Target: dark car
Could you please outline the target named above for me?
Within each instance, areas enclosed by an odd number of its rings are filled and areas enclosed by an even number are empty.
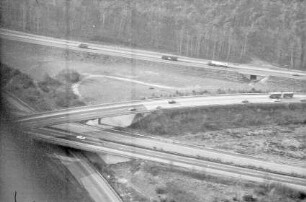
[[[171,104],[175,104],[177,102],[174,100],[169,100],[168,103]]]
[[[168,56],[164,55],[163,54],[162,59],[167,60],[174,61],[178,61],[178,57],[172,56]]]
[[[81,43],[81,45],[80,43],[78,47],[81,48],[88,48],[88,45],[86,44]]]
[[[130,108],[127,110],[132,111],[136,111],[136,108]]]
[[[244,104],[246,104],[251,103],[247,100],[243,100],[242,103]]]

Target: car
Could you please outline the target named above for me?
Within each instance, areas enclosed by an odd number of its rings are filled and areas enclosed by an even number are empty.
[[[280,99],[282,95],[282,93],[280,92],[273,92],[269,94],[269,98],[274,99]]]
[[[282,96],[284,99],[288,99],[293,98],[294,94],[294,92],[284,92],[283,91]]]
[[[242,103],[245,104],[249,103],[249,101],[247,100],[243,100]]]
[[[174,61],[178,61],[178,57],[174,56],[170,56],[164,55],[163,54],[162,59],[167,60]]]
[[[83,48],[87,49],[88,47],[88,45],[83,43],[79,44],[78,48],[79,46],[79,48]]]
[[[168,103],[171,104],[175,104],[177,102],[174,100],[169,100]]]
[[[299,101],[304,103],[305,102],[306,104],[306,99],[302,99]]]
[[[281,102],[281,99],[275,99],[274,102]]]
[[[80,135],[78,136],[75,137],[82,140],[86,139],[86,137]]]
[[[292,76],[302,76],[299,74],[292,74]]]
[[[127,110],[132,111],[136,111],[136,108],[130,108]]]

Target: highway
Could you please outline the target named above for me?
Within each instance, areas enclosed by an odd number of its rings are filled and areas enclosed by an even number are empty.
[[[64,156],[56,154],[55,155],[67,168],[72,174],[75,178],[86,190],[89,194],[92,200],[96,202],[122,202],[122,200],[116,192],[108,183],[106,179],[94,168],[90,164],[85,157],[80,154],[76,152],[70,151],[71,157]]]
[[[77,122],[77,121],[94,119],[106,117],[117,116],[130,114],[145,113],[160,109],[160,108],[165,109],[177,108],[205,106],[222,105],[243,104],[242,101],[247,100],[251,103],[274,103],[274,100],[270,99],[267,94],[238,94],[236,95],[203,96],[187,97],[180,97],[168,99],[161,99],[149,100],[135,101],[103,105],[95,105],[72,108],[62,110],[40,113],[27,116],[16,120],[18,122],[27,127],[41,127],[53,125],[66,122]],[[282,102],[300,102],[301,99],[306,99],[306,95],[298,94],[291,99],[283,99]],[[167,103],[171,100],[175,100],[177,102],[173,104]]]
[[[26,103],[24,102],[14,95],[6,91],[3,91],[3,97],[7,102],[13,109],[17,109],[18,110],[17,112],[13,110],[11,111],[16,113],[13,113],[16,115],[20,115],[25,116],[30,114],[35,113],[35,110]]]
[[[24,126],[33,129],[28,129],[27,133],[32,135],[41,140],[56,144],[94,152],[104,152],[125,157],[134,158],[138,158],[190,169],[203,171],[214,174],[259,182],[275,182],[284,184],[302,190],[306,190],[306,182],[305,178],[294,177],[275,173],[276,172],[284,173],[288,174],[292,171],[299,176],[305,176],[305,172],[304,168],[298,168],[288,165],[281,165],[270,162],[266,162],[240,155],[228,154],[207,149],[197,148],[173,142],[169,142],[138,136],[131,138],[131,134],[120,133],[117,131],[105,131],[89,126],[83,126],[91,128],[91,132],[80,133],[77,131],[60,131],[44,127],[48,127],[62,123],[83,121],[93,119],[131,114],[146,113],[161,109],[222,105],[242,104],[242,101],[247,100],[251,103],[273,103],[274,101],[269,98],[267,94],[248,94],[244,95],[223,95],[206,97],[202,96],[173,98],[164,100],[160,99],[128,102],[80,107],[42,113],[38,113],[17,119],[17,122]],[[80,48],[79,46],[82,42],[41,36],[3,29],[0,29],[0,37],[5,39],[35,44],[91,53],[111,55],[149,61],[202,68],[218,69],[238,72],[246,74],[253,74],[265,76],[274,76],[301,79],[306,79],[306,73],[299,71],[289,71],[281,69],[266,69],[241,65],[235,65],[231,68],[225,68],[211,67],[207,65],[207,60],[183,57],[179,56],[179,62],[163,60],[160,57],[165,54],[155,52],[86,43],[89,48]],[[78,167],[68,167],[68,169],[92,172],[91,168],[82,162]],[[85,182],[91,186],[104,186],[101,178],[97,182],[94,178],[100,178],[96,176]],[[306,95],[295,95],[293,99],[285,99],[281,102],[300,102],[301,99],[305,99]],[[260,171],[254,169],[246,168],[230,165],[227,165],[233,163],[243,166],[250,165],[253,167],[259,166],[268,171]],[[224,160],[225,163],[220,163],[207,161],[212,158]],[[86,137],[83,141],[75,137],[81,135]],[[108,192],[106,195],[97,197],[107,197],[111,197]],[[168,103],[174,98],[175,103]],[[110,200],[116,201],[116,197]],[[95,190],[93,194],[98,194]]]
[[[54,154],[61,162],[71,173],[79,183],[80,185],[84,187],[89,194],[92,200],[96,202],[106,201],[109,202],[122,202],[121,198],[116,192],[110,185],[106,179],[94,168],[90,164],[83,156],[73,151],[69,151],[72,157],[63,156],[63,154],[59,155],[58,154]],[[28,115],[35,112],[35,110],[29,106],[29,105],[10,93],[8,92],[4,92],[4,97],[14,108],[19,110],[23,112],[22,116]],[[20,115],[19,113],[15,115]]]
[[[32,135],[36,138],[50,143],[79,149],[94,152],[101,152],[131,158],[137,158],[157,162],[179,167],[187,168],[193,170],[204,171],[208,173],[246,180],[263,183],[271,182],[280,183],[301,190],[306,190],[306,179],[277,174],[245,168],[202,160],[164,152],[152,150],[126,145],[100,140],[96,138],[87,138],[84,140],[80,140],[71,135],[71,133],[67,132],[57,133],[56,131],[52,136],[50,130],[47,135],[37,131],[29,131],[28,134]]]
[[[68,40],[31,34],[22,32],[5,29],[1,27],[0,32],[0,37],[4,39],[17,41],[61,48],[77,51],[116,56],[148,61],[164,63],[187,66],[194,67],[215,69],[219,69],[229,71],[233,71],[238,72],[244,74],[252,74],[264,76],[271,76],[286,77],[306,80],[306,72],[294,70],[287,70],[279,68],[265,68],[255,67],[248,65],[242,65],[232,64],[231,68],[213,67],[207,65],[208,60],[180,56],[176,56],[180,59],[174,62],[161,59],[162,55],[168,55],[163,53],[142,50],[136,49],[126,48],[115,46],[105,45],[90,43],[86,43],[89,48],[80,48],[79,45],[84,42],[72,40]]]
[[[105,130],[91,126],[79,124],[80,126],[73,126],[69,128],[70,137],[82,136],[91,139],[100,140],[117,143],[123,145],[127,145],[152,150],[165,152],[189,157],[207,159],[211,161],[221,162],[224,164],[233,164],[237,166],[257,168],[271,172],[275,172],[289,175],[293,174],[306,177],[306,168],[296,166],[277,163],[262,160],[245,155],[231,153],[217,150],[200,147],[193,145],[184,144],[180,142],[172,141],[168,139],[162,139],[135,134],[135,135],[121,131],[109,130]],[[56,125],[51,128],[44,128],[36,129],[35,132],[51,136],[56,133],[61,135],[66,136],[67,132],[62,129],[56,131]]]

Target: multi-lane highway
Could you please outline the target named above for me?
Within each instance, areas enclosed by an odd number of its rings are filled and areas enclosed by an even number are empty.
[[[103,201],[116,202],[122,202],[122,200],[115,190],[111,186],[105,178],[81,155],[73,151],[68,150],[72,156],[72,157],[63,156],[63,154],[59,155],[60,154],[54,154],[71,173],[79,183],[88,193],[93,201],[99,202]],[[25,114],[14,114],[17,115],[21,115],[30,114],[36,111],[26,103],[19,99],[15,96],[7,92],[5,92],[4,96],[7,100],[14,108],[19,110]]]
[[[116,116],[129,114],[144,113],[162,108],[165,109],[187,107],[205,106],[220,105],[243,104],[241,101],[248,100],[249,104],[256,103],[274,103],[274,100],[269,98],[269,95],[265,94],[239,94],[235,95],[204,96],[188,97],[182,97],[174,99],[176,103],[168,103],[173,99],[161,99],[141,101],[136,101],[113,104],[101,105],[96,105],[81,107],[72,108],[63,110],[41,113],[31,115],[18,119],[17,121],[28,127],[42,127],[67,122],[77,122],[77,121]],[[301,99],[306,99],[306,95],[298,94],[291,99],[283,99],[282,102],[300,102]]]
[[[252,103],[274,102],[265,94],[249,94],[245,95],[223,95],[211,97],[184,97],[175,99],[176,103],[170,104],[168,100],[152,100],[120,103],[82,107],[30,115],[17,120],[25,125],[35,127],[29,133],[46,141],[67,146],[80,149],[91,148],[88,150],[97,152],[105,150],[105,145],[110,144],[117,145],[111,149],[117,148],[115,154],[139,156],[143,158],[174,165],[169,159],[178,158],[190,158],[197,162],[201,161],[210,162],[218,160],[222,162],[212,170],[220,174],[224,174],[223,167],[229,164],[234,164],[239,166],[232,166],[237,169],[248,166],[260,168],[266,171],[265,177],[276,173],[289,174],[293,174],[297,176],[306,176],[305,169],[288,165],[282,165],[271,162],[267,162],[241,155],[231,154],[227,154],[223,152],[200,148],[152,138],[143,137],[139,135],[134,136],[116,131],[107,131],[91,126],[81,125],[83,132],[78,128],[69,128],[69,131],[61,131],[42,127],[55,125],[60,123],[73,122],[95,118],[134,113],[147,113],[151,110],[155,110],[161,108],[189,107],[210,105],[241,104],[246,99]],[[155,156],[154,159],[148,155],[152,152],[158,152],[163,155],[175,155],[167,160]],[[305,98],[305,95],[295,95],[294,99],[284,99],[284,102],[300,102],[300,100]],[[225,172],[231,176],[240,176],[242,173]],[[175,162],[177,166],[183,165],[189,167],[181,162]],[[84,135],[86,138],[82,140],[75,137]],[[84,143],[85,140],[86,147],[80,147],[80,143]],[[297,178],[304,182],[306,178]],[[256,173],[259,170],[249,169]],[[254,179],[249,176],[244,179]],[[196,168],[200,168],[194,165],[192,169]],[[256,182],[261,177],[257,176]],[[122,150],[119,148],[129,148]],[[297,186],[301,188],[301,183]],[[290,185],[294,184],[291,180]]]
[[[233,71],[245,74],[252,74],[264,76],[270,76],[287,77],[299,79],[306,79],[306,73],[301,71],[293,70],[287,70],[279,68],[266,68],[256,67],[248,65],[237,65],[232,64],[231,68],[227,68],[211,67],[207,65],[208,61],[201,59],[178,56],[179,60],[175,62],[171,61],[163,60],[160,58],[166,53],[155,52],[136,49],[126,48],[115,46],[110,46],[98,44],[90,43],[86,43],[87,45],[85,49],[78,46],[82,43],[81,41],[69,40],[62,39],[37,35],[16,31],[0,28],[0,37],[4,39],[36,44],[47,46],[51,46],[61,48],[77,51],[87,52],[99,54],[111,55],[142,60],[164,63],[169,63],[177,65],[190,66],[195,67],[216,69],[217,68],[228,71]]]
[[[211,149],[185,144],[167,139],[162,139],[119,131],[102,129],[91,126],[80,124],[73,124],[69,129],[69,137],[75,138],[78,136],[82,136],[86,138],[100,140],[117,143],[122,145],[126,145],[158,151],[161,151],[169,153],[196,158],[208,159],[211,161],[218,161],[227,164],[232,164],[244,167],[251,167],[264,170],[291,175],[293,174],[306,177],[306,168],[290,165],[276,163],[262,160],[245,155],[237,154]],[[63,132],[63,127],[56,131],[57,126],[53,126],[52,128],[46,128],[36,129],[35,131],[39,133],[51,136],[56,133],[66,136],[67,132]]]
[[[153,161],[194,170],[204,171],[208,173],[247,180],[262,183],[279,183],[302,190],[306,190],[306,179],[304,178],[295,177],[284,175],[261,171],[219,163],[187,157],[185,156],[147,149],[100,140],[96,138],[89,138],[82,140],[77,139],[68,132],[59,132],[55,131],[51,136],[52,130],[45,134],[38,131],[29,131],[28,133],[41,140],[56,144],[93,152],[102,152],[130,158],[136,158]]]

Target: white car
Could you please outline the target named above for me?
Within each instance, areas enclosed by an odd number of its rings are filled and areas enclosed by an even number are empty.
[[[82,136],[77,136],[75,137],[82,140],[86,139],[86,137]]]

